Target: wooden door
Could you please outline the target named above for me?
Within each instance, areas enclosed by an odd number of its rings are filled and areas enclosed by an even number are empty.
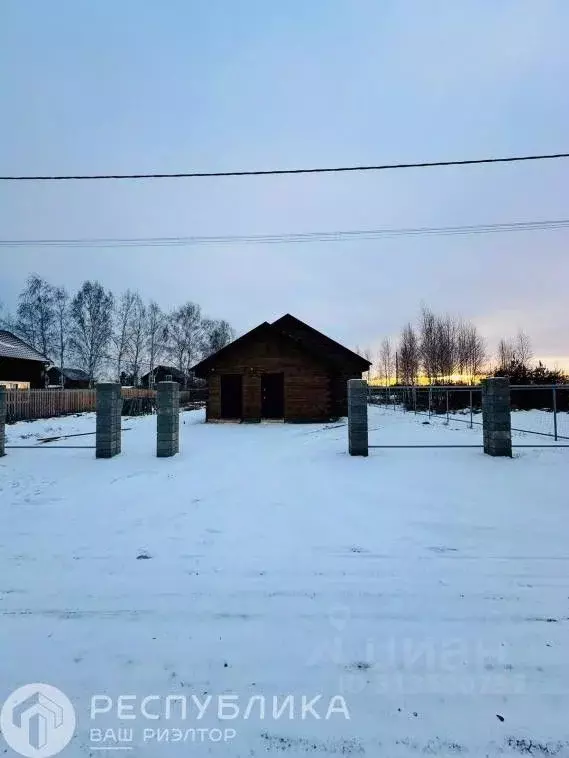
[[[242,375],[238,374],[230,374],[226,375],[221,375],[220,380],[221,406],[221,419],[242,419],[243,407]]]
[[[282,419],[284,416],[284,373],[270,373],[268,374],[263,374],[261,378],[261,417],[268,419]]]

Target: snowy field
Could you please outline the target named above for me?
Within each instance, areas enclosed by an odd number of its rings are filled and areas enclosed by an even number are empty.
[[[0,462],[0,701],[19,685],[43,681],[63,689],[77,709],[77,732],[62,755],[74,758],[101,754],[100,748],[130,748],[130,755],[163,758],[193,754],[244,757],[267,755],[465,756],[569,755],[569,543],[567,539],[569,449],[519,449],[512,460],[487,458],[480,449],[372,450],[368,459],[348,457],[345,425],[205,425],[200,411],[184,413],[179,457],[155,459],[155,416],[123,420],[123,455],[111,460],[94,460],[94,450],[50,449],[63,444],[94,445],[94,436],[75,437],[34,450],[10,450]],[[449,426],[397,411],[370,408],[371,444],[476,444],[482,432],[453,421]],[[17,424],[7,428],[8,444],[34,444],[38,437],[94,431],[94,415]],[[94,695],[107,695],[110,712],[90,718],[90,701]],[[122,694],[133,707],[134,719],[117,719],[117,700]],[[132,729],[133,742],[114,744],[118,727]],[[294,710],[273,714],[273,697],[281,707],[288,695]],[[162,718],[144,718],[140,702],[153,695],[144,710]],[[300,706],[319,695],[312,712]],[[167,720],[164,704],[170,695],[173,710]],[[104,744],[92,729],[108,729]],[[187,719],[182,719],[181,696],[188,705]]]

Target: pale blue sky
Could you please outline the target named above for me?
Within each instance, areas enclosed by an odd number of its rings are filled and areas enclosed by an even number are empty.
[[[139,0],[2,0],[0,7],[0,173],[68,173],[221,170],[463,158],[569,150],[568,52],[569,6],[564,0],[430,0],[288,0],[284,2],[229,0],[143,2]],[[358,243],[175,249],[112,250],[2,249],[0,299],[11,308],[27,274],[33,270],[73,290],[86,278],[97,278],[117,292],[128,285],[168,307],[192,298],[213,316],[229,318],[239,332],[289,311],[350,345],[374,345],[416,314],[421,300],[443,311],[460,313],[480,324],[492,349],[500,336],[525,328],[533,338],[537,354],[553,361],[569,354],[566,308],[569,277],[568,232],[564,231],[468,237],[400,239]],[[3,184],[0,188],[1,238],[44,238],[253,234],[363,228],[453,225],[568,217],[569,160],[528,164],[328,176],[185,180],[130,183]]]

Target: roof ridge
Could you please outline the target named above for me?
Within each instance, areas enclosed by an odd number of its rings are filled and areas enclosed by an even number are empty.
[[[292,343],[300,350],[310,355],[319,362],[324,364],[333,369],[341,359],[326,352],[326,347],[312,344],[310,338],[299,334],[292,334],[278,323],[286,316],[297,321],[301,326],[305,327],[316,336],[336,345],[343,353],[351,356],[353,360],[358,360],[362,366],[369,367],[370,363],[364,358],[305,323],[290,314],[284,316],[271,323],[264,321],[255,327],[226,345],[222,348],[193,366],[190,371],[198,371],[206,369],[214,360],[256,332],[262,330],[268,330]],[[362,367],[362,371],[368,369]]]
[[[317,336],[326,340],[342,350],[343,352],[348,353],[354,358],[367,363],[371,366],[371,362],[357,353],[336,340],[293,315],[288,312],[273,322],[272,325],[278,327],[279,322],[287,318],[291,319]]]
[[[318,356],[310,347],[301,340],[275,326],[267,321],[263,321],[255,327],[226,345],[222,348],[193,366],[190,370],[192,371],[199,370],[214,358],[234,347],[238,343],[249,337],[254,333],[262,329],[270,331],[282,338],[284,338],[294,343],[296,347],[308,353],[322,362],[322,356]]]

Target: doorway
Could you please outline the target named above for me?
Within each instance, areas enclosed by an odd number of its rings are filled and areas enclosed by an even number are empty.
[[[221,419],[242,419],[243,402],[242,399],[242,374],[228,374],[220,376],[221,408]]]
[[[284,416],[284,373],[270,373],[261,375],[261,417],[267,419],[282,419]]]

